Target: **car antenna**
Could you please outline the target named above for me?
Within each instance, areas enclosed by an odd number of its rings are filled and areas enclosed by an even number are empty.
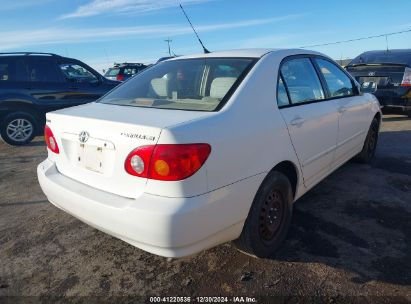
[[[211,52],[204,46],[204,45],[195,29],[192,24],[189,18],[181,4],[179,4],[180,7],[187,20],[188,21],[196,36],[203,49],[204,53],[207,54]]]
[[[167,39],[163,41],[167,42],[168,46],[168,53],[170,57],[171,55],[171,49],[170,45],[172,41],[170,38]]]

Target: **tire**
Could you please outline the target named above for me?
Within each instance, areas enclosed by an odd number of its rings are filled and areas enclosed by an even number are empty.
[[[283,174],[273,170],[265,179],[257,192],[240,236],[234,243],[238,250],[255,257],[264,258],[271,257],[281,245],[287,234],[290,224],[292,215],[293,197],[292,189],[289,179]]]
[[[0,134],[3,140],[7,143],[14,146],[19,146],[24,145],[32,141],[36,133],[37,129],[37,125],[35,117],[31,113],[22,111],[18,111],[9,114],[5,116],[0,126]]]
[[[356,161],[362,163],[370,163],[374,156],[378,141],[379,129],[379,122],[377,118],[374,118],[371,124],[365,140],[364,145],[362,150],[355,158]]]
[[[407,112],[408,117],[411,118],[411,110]]]

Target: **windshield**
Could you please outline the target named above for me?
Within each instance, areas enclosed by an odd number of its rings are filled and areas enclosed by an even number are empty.
[[[198,59],[189,59],[166,61],[158,64],[141,72],[102,98],[99,102],[110,104],[144,107],[176,109],[181,110],[214,111],[229,93],[230,95],[230,90],[245,74],[249,69],[254,61],[254,59],[235,58],[202,58]]]

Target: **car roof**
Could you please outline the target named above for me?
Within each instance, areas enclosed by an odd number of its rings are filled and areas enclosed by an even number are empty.
[[[126,63],[114,63],[113,67],[112,68],[126,67],[128,66],[139,67],[143,67],[146,65],[142,63],[130,63],[124,62]]]
[[[81,62],[80,60],[73,58],[66,57],[55,54],[49,53],[43,53],[23,52],[12,52],[10,53],[0,53],[0,58],[25,58],[23,59],[30,58],[55,59],[62,60],[69,62],[69,61],[74,62]]]
[[[387,50],[377,50],[367,51],[361,54],[372,54],[385,53],[402,54],[410,54],[411,56],[411,49],[391,49]]]
[[[391,63],[406,64],[411,66],[411,49],[393,49],[391,50],[379,50],[367,51],[354,58],[347,66],[360,63],[369,64],[376,63],[374,64],[383,63]]]
[[[283,49],[261,48],[254,48],[252,49],[239,49],[219,51],[214,51],[206,54],[204,53],[195,54],[191,55],[187,55],[169,59],[169,61],[174,60],[186,59],[203,58],[227,57],[240,58],[260,58],[269,53],[277,53],[285,56],[289,55],[302,54],[313,54],[324,55],[318,52],[301,49]]]

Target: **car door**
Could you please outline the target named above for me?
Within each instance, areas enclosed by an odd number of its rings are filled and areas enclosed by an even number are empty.
[[[54,59],[47,56],[22,56],[16,59],[16,78],[21,88],[21,92],[32,97],[33,101],[37,106],[38,110],[44,113],[58,109],[66,106],[65,101],[61,98],[64,96],[66,87],[64,81],[56,67],[56,63]]]
[[[306,57],[291,57],[283,61],[280,68],[280,76],[278,82],[278,94],[277,99],[281,114],[287,125],[291,140],[298,157],[302,169],[305,185],[309,187],[320,181],[323,177],[329,173],[337,140],[338,132],[338,114],[334,100],[327,100],[323,86],[319,78],[316,70],[310,58]]]
[[[358,89],[355,85],[354,81],[339,67],[328,59],[319,57],[314,59],[320,73],[323,78],[327,88],[328,94],[330,99],[334,99],[337,107],[339,119],[339,129],[336,149],[333,162],[333,167],[337,167],[351,158],[361,150],[364,142],[367,131],[369,127],[369,121],[370,105],[364,97],[360,95]]]
[[[91,102],[96,100],[109,90],[102,87],[102,79],[87,67],[77,62],[59,62],[58,66],[65,80],[66,85],[67,89],[65,98],[72,106]]]

